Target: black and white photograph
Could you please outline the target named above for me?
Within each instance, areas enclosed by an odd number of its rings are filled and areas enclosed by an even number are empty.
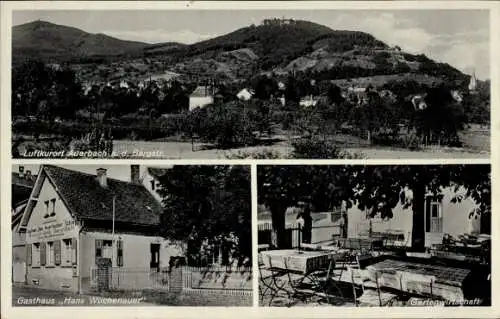
[[[228,307],[253,306],[250,166],[202,166],[88,165],[61,165],[12,165],[12,306],[224,306]]]
[[[394,159],[490,158],[490,11],[486,9],[454,9],[373,10],[289,10],[244,10],[131,10],[13,10],[12,17],[11,155],[15,158],[261,159]]]
[[[491,306],[491,180],[490,165],[380,165],[358,166],[339,165],[335,166],[304,165],[284,166],[257,166],[258,202],[259,298],[261,307],[426,307]]]

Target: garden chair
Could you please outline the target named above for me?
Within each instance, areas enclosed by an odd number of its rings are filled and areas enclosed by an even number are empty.
[[[270,299],[268,305],[271,306],[273,300],[280,291],[284,290],[284,286],[286,285],[286,281],[279,280],[279,276],[280,277],[284,275],[284,271],[280,269],[273,268],[272,266],[266,267],[262,259],[262,257],[259,253],[258,257],[259,277],[259,291],[260,301],[263,302],[265,297],[269,295]],[[271,265],[271,259],[269,256],[269,265]]]
[[[354,302],[356,306],[364,305],[365,306],[391,306],[395,300],[397,300],[398,295],[387,292],[382,290],[380,284],[379,280],[381,272],[377,270],[373,274],[375,278],[370,278],[366,270],[358,268],[349,268],[349,273],[351,274],[351,278]],[[361,293],[358,297],[358,291],[361,287]]]
[[[309,300],[318,295],[317,289],[321,287],[314,274],[302,274],[292,271],[288,266],[287,258],[285,256],[284,260],[284,264],[286,272],[288,279],[288,283],[286,291],[288,295],[290,301],[289,306],[293,305],[295,301],[301,301],[307,304]],[[305,282],[307,278],[311,282]]]

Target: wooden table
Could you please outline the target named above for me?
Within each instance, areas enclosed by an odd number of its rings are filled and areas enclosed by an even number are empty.
[[[383,238],[376,238],[365,236],[360,236],[358,237],[337,239],[341,247],[344,248],[354,250],[370,250],[379,249],[383,247]]]
[[[272,288],[275,292],[275,296],[280,290],[288,294],[289,299],[297,298],[303,301],[305,301],[313,296],[319,296],[328,300],[332,296],[328,293],[329,275],[328,273],[324,279],[324,281],[317,277],[318,273],[322,273],[325,270],[329,269],[330,263],[334,262],[336,251],[308,251],[287,249],[285,250],[276,250],[262,251],[260,254],[265,267],[278,270],[283,271],[287,278],[287,285],[278,285],[276,279]],[[340,297],[342,292],[334,285],[339,292]],[[331,270],[333,269],[333,264]]]
[[[420,294],[426,296],[430,295],[439,297],[450,301],[459,302],[464,300],[463,285],[466,278],[471,272],[467,269],[438,265],[388,259],[369,266],[366,269],[368,273],[374,273],[376,270],[379,274],[379,285],[382,287],[387,287],[398,290]]]
[[[322,269],[327,268],[331,260],[335,254],[335,252],[319,251],[303,251],[288,249],[283,250],[276,250],[262,251],[261,253],[263,262],[266,267],[271,267],[306,274],[318,269]],[[286,267],[285,264],[285,259],[286,261]]]

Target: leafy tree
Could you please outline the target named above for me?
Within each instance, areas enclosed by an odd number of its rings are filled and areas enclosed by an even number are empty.
[[[327,93],[328,101],[330,104],[334,104],[339,105],[344,101],[344,99],[341,94],[341,88],[334,84],[330,84],[327,89]]]
[[[355,107],[351,109],[351,114],[353,122],[358,128],[367,132],[367,139],[370,144],[372,141],[372,135],[375,130],[379,130],[383,128],[387,128],[394,119],[391,113],[391,109],[379,95],[375,92],[368,92],[368,103],[359,107]]]
[[[47,66],[43,62],[30,60],[20,65],[15,66],[12,71],[12,115],[37,115],[49,120],[53,120],[55,116],[66,118],[74,117],[77,110],[84,107],[82,96],[81,87],[77,80],[74,72],[66,67],[57,70]]]
[[[238,145],[252,144],[255,139],[254,132],[258,130],[259,126],[258,115],[256,111],[245,107],[241,102],[232,102],[225,104],[207,106],[201,110],[195,113],[191,112],[196,119],[190,120],[191,123],[196,123],[196,126],[191,126],[197,129],[195,133],[207,142],[213,143],[222,148],[229,148]]]
[[[458,132],[463,130],[466,120],[463,108],[454,101],[451,94],[450,89],[443,85],[428,89],[426,99],[427,108],[421,111],[416,111],[413,120],[413,124],[419,133],[427,142],[432,143],[455,144],[459,143]]]
[[[347,204],[347,208],[357,205],[361,209],[369,211],[371,216],[379,215],[383,218],[392,218],[393,208],[399,203],[412,208],[413,213],[412,234],[412,249],[423,250],[425,243],[424,212],[426,195],[431,194],[439,196],[442,188],[451,187],[455,194],[454,201],[460,201],[466,198],[472,198],[479,206],[486,224],[485,228],[492,227],[489,223],[491,212],[491,181],[489,165],[436,165],[350,166],[304,166],[259,166],[257,173],[258,199],[260,203],[268,206],[272,214],[273,225],[276,235],[276,244],[279,246],[283,244],[284,221],[286,209],[304,198],[318,207],[318,210],[326,210],[338,205],[343,201]],[[460,189],[466,189],[464,197],[460,193]],[[413,195],[411,203],[408,199],[410,191]]]
[[[294,102],[299,103],[301,94],[300,89],[300,84],[296,79],[294,76],[289,76],[286,84],[285,93],[284,91],[286,101]]]
[[[164,98],[160,103],[159,108],[160,112],[165,113],[177,113],[183,111],[188,110],[189,106],[189,97],[188,93],[184,88],[180,82],[174,81],[171,85],[166,94]]]
[[[275,79],[265,76],[264,76],[257,78],[254,82],[253,87],[255,91],[255,97],[258,99],[265,100],[269,100],[272,94],[273,96],[278,89],[278,85]]]
[[[214,165],[186,166],[180,165],[169,169],[158,180],[160,187],[158,191],[162,198],[162,204],[164,211],[161,217],[161,233],[165,238],[185,242],[188,238],[198,253],[203,240],[209,239],[223,245],[225,238],[232,233],[238,238],[239,247],[236,253],[242,257],[251,257],[251,206],[250,173],[248,166],[218,166]]]

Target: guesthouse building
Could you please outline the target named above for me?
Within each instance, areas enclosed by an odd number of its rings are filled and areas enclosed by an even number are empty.
[[[120,288],[131,286],[136,289],[147,288],[154,284],[154,274],[168,268],[170,257],[181,255],[181,247],[159,236],[159,225],[162,209],[159,200],[143,185],[137,166],[132,166],[130,182],[109,178],[106,169],[98,168],[95,174],[90,174],[50,165],[42,165],[20,222],[18,231],[25,234],[26,250],[26,266],[25,283],[29,286],[46,289],[76,292],[85,292],[93,287],[97,266],[105,260],[111,267],[112,273],[121,274],[133,273],[133,276],[112,276],[113,280],[121,280]],[[133,281],[127,281],[133,277]]]

